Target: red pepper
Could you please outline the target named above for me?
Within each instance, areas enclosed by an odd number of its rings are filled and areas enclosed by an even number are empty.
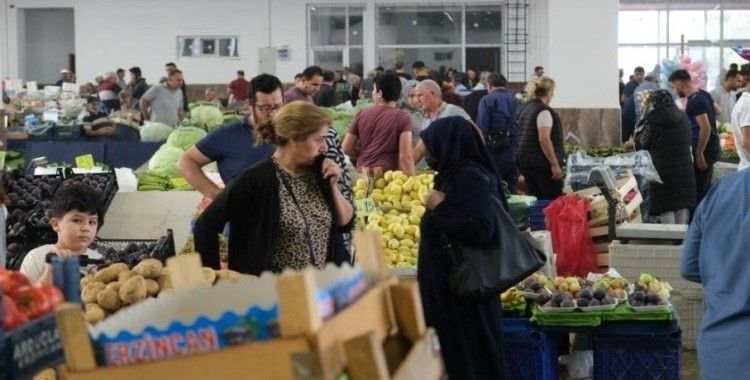
[[[20,312],[13,301],[10,297],[4,296],[6,297],[2,297],[3,315],[3,327],[6,331],[10,331],[23,324],[28,322],[28,318]]]
[[[28,278],[19,272],[17,271],[0,270],[0,287],[2,288],[3,294],[8,295],[12,297],[15,292],[22,287],[30,285]]]
[[[55,286],[50,284],[41,284],[37,286],[41,292],[46,298],[50,304],[51,309],[53,309],[64,302],[64,296],[61,290]]]
[[[24,286],[17,291],[13,297],[14,300],[20,312],[30,320],[32,320],[48,313],[52,310],[52,306],[46,296],[40,288],[32,286]]]

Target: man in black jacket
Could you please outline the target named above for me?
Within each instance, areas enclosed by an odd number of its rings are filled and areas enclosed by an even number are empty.
[[[335,73],[329,70],[325,70],[323,73],[323,83],[315,96],[315,104],[318,106],[329,107],[333,107],[337,105],[336,100],[336,95],[334,85]]]

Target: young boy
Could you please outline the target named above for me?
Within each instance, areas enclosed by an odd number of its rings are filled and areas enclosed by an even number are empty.
[[[97,252],[87,248],[94,241],[98,229],[99,221],[97,210],[99,198],[92,188],[86,185],[75,183],[60,188],[53,198],[50,213],[50,224],[59,237],[56,244],[45,245],[34,249],[27,254],[22,263],[20,270],[31,282],[52,283],[51,265],[44,262],[48,253],[54,252],[61,256],[85,255],[90,258],[99,259],[103,257]]]

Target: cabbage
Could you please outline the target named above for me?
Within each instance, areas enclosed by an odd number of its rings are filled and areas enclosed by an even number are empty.
[[[174,128],[166,124],[157,122],[146,122],[139,130],[142,142],[161,142],[165,141],[168,137],[174,130]]]
[[[213,106],[208,106],[203,105],[193,108],[190,112],[190,119],[200,127],[208,131],[212,131],[224,123],[224,119],[222,111]]]
[[[171,178],[180,176],[180,173],[177,171],[176,166],[178,160],[184,152],[184,151],[168,144],[164,144],[157,150],[148,163],[148,170],[156,172],[160,174]]]
[[[198,127],[185,126],[178,128],[171,133],[167,140],[167,144],[185,151],[196,144],[199,140],[208,134],[202,129]]]

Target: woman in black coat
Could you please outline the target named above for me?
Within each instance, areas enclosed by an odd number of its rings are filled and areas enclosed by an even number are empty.
[[[696,184],[694,175],[690,141],[691,133],[689,122],[686,115],[677,107],[671,94],[665,90],[659,90],[652,93],[646,103],[642,119],[638,124],[636,131],[635,143],[638,150],[646,150],[651,154],[653,162],[663,183],[650,182],[650,210],[651,214],[660,216],[662,224],[687,224],[689,220],[689,213],[696,205]]]
[[[505,368],[502,347],[501,306],[497,299],[482,301],[468,301],[454,295],[449,289],[448,277],[454,265],[447,247],[448,241],[476,244],[491,244],[496,238],[496,218],[494,214],[493,197],[499,197],[497,175],[478,129],[461,117],[451,117],[437,120],[421,133],[427,152],[425,159],[428,165],[437,172],[434,189],[426,199],[427,210],[421,222],[422,237],[419,252],[418,277],[427,324],[435,328],[440,340],[443,357],[450,379],[505,379]]]

